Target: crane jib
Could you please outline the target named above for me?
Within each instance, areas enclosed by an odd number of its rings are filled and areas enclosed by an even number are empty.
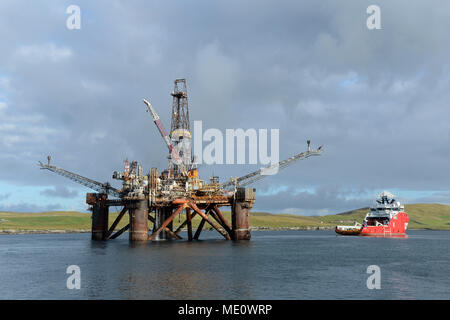
[[[187,171],[178,153],[178,151],[171,142],[168,133],[158,115],[153,107],[150,102],[143,98],[143,102],[147,105],[147,107],[151,114],[155,124],[157,126],[158,130],[164,141],[169,150],[170,155],[174,158],[181,172],[184,176],[187,176]]]
[[[228,188],[236,185],[243,186],[248,185],[257,181],[268,175],[263,174],[263,170],[267,172],[271,170],[276,169],[280,170],[285,168],[292,164],[296,161],[308,158],[308,157],[320,155],[323,149],[320,147],[315,150],[311,150],[304,152],[300,153],[289,158],[281,161],[275,164],[268,167],[262,168],[243,176],[236,178],[232,178],[227,182],[224,183],[220,186],[223,188]]]
[[[98,192],[105,193],[118,198],[120,197],[120,191],[113,187],[108,183],[102,183],[82,176],[60,168],[53,166],[49,165],[45,165],[39,162],[41,169],[45,169],[60,175],[68,178],[76,182],[94,190]]]

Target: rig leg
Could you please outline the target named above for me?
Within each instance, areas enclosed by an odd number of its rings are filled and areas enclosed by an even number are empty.
[[[168,235],[172,236],[176,236],[175,235],[172,230],[168,227],[172,222],[176,215],[180,213],[184,208],[184,206],[180,206],[173,212],[172,208],[170,211],[172,212],[170,216],[161,224],[157,230],[153,232],[151,236],[150,235],[149,240],[155,240],[161,232],[165,231]]]
[[[250,227],[250,211],[253,205],[255,197],[255,189],[251,188],[238,188],[238,189],[235,195],[232,207],[232,240],[250,240],[251,236]]]
[[[230,240],[231,238],[227,232],[223,230],[220,226],[216,225],[212,220],[208,218],[208,213],[212,210],[210,206],[207,207],[205,211],[206,211],[206,214],[201,211],[196,205],[196,204],[191,202],[189,205],[192,209],[198,213],[203,219],[198,228],[195,235],[194,234],[194,239],[198,240],[198,238],[205,222],[207,222],[217,231],[225,237],[225,239]]]
[[[107,194],[91,194],[94,199],[91,203],[93,208],[92,213],[92,229],[91,240],[107,240],[108,236],[108,223],[109,207],[105,205],[105,201],[107,198]]]
[[[194,212],[190,213],[190,219],[187,218],[181,225],[180,223],[180,225],[174,233],[177,234],[188,224],[188,221],[192,221],[192,220],[196,215],[197,214],[194,210]],[[192,228],[192,222],[191,224],[191,230]],[[189,230],[189,227],[188,228]]]
[[[192,241],[193,237],[192,230],[192,224],[191,220],[192,218],[190,208],[186,208],[186,218],[188,229],[188,241]]]
[[[169,233],[170,236],[175,239],[177,239],[179,240],[183,238],[176,233],[170,230],[169,228],[165,227],[164,230]],[[149,217],[148,217],[150,221],[154,224],[155,223],[155,219],[149,214]],[[151,240],[151,237],[149,237],[149,240]],[[153,233],[152,234],[153,236]]]
[[[198,240],[201,232],[203,228],[206,221],[205,219],[202,219],[197,228],[194,236],[193,239]]]
[[[124,206],[124,207],[119,214],[116,219],[110,227],[108,232],[107,239],[109,240],[111,235],[112,235],[115,229],[120,222],[123,217],[127,211],[128,210],[126,206]]]
[[[223,215],[222,213],[217,206],[214,206],[213,209],[218,219],[218,221],[231,237],[232,237],[232,228],[229,223]]]
[[[146,200],[138,200],[131,209],[129,208],[130,215],[130,219],[129,240],[132,241],[144,241],[148,240],[148,204]]]
[[[169,207],[163,207],[158,209],[157,208],[155,215],[155,222],[153,228],[153,233],[155,232],[162,226],[163,222],[167,220],[172,214],[173,208]],[[165,240],[170,239],[170,236],[168,232],[164,229],[158,235],[157,239],[160,240]],[[171,232],[172,230],[172,223],[170,223],[167,227]]]

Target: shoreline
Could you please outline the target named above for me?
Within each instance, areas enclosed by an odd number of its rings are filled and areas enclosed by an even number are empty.
[[[89,233],[92,231],[90,230],[81,229],[61,230],[53,229],[31,230],[10,229],[6,229],[4,230],[0,230],[0,235],[9,235],[30,234],[64,234],[85,233]]]
[[[60,230],[55,229],[29,230],[6,229],[4,230],[0,230],[0,235],[14,235],[37,234],[66,234],[87,233],[91,233],[91,230],[82,229]],[[281,227],[277,228],[261,227],[250,227],[250,231],[319,231],[334,230],[335,227]],[[439,229],[423,228],[421,229],[407,229],[410,230],[446,231],[450,231],[445,229]],[[211,231],[213,230],[206,229],[203,231]],[[187,229],[182,229],[182,231],[187,231]]]

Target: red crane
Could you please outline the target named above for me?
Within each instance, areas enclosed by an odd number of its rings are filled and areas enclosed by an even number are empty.
[[[147,105],[148,110],[150,113],[152,117],[154,122],[158,129],[163,139],[169,150],[169,152],[172,156],[179,168],[181,172],[184,176],[188,176],[187,171],[178,153],[178,151],[172,144],[169,136],[161,121],[159,116],[154,109],[150,102],[143,98],[143,102]]]

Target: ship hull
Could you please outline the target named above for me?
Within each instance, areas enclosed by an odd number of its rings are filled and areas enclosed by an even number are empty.
[[[406,238],[407,236],[407,234],[405,233],[400,234],[386,233],[382,234],[374,233],[367,234],[369,233],[362,234],[362,233],[358,235],[362,237],[370,237],[385,238],[389,238],[387,237],[394,238]]]

